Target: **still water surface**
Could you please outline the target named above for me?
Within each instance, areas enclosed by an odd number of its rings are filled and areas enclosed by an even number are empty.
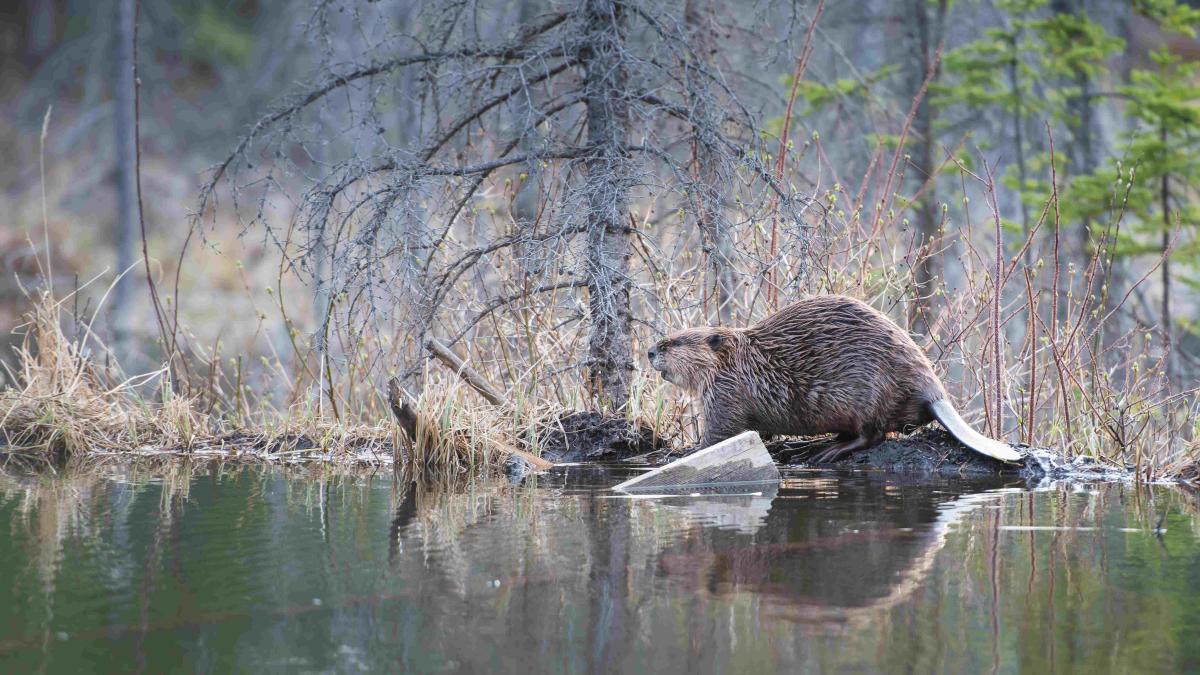
[[[1200,670],[1200,528],[1191,496],[1177,491],[1117,485],[1063,486],[1032,490],[964,479],[920,481],[870,473],[790,472],[781,487],[764,493],[639,499],[617,498],[605,488],[632,475],[630,470],[567,466],[514,487],[503,481],[439,488],[408,488],[385,476],[346,476],[179,465],[165,472],[117,468],[81,475],[25,479],[0,477],[0,672],[182,671],[601,672],[1183,672]]]

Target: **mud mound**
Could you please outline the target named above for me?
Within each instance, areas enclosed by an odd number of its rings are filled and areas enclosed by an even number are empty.
[[[1107,466],[1087,457],[1066,458],[1048,449],[1032,448],[1022,444],[1015,447],[1024,455],[1023,462],[1008,464],[982,456],[967,449],[943,429],[937,426],[928,426],[908,436],[892,438],[870,449],[857,452],[841,460],[825,465],[833,467],[875,469],[900,474],[969,476],[1008,475],[1034,481],[1046,479],[1101,480],[1121,480],[1129,477],[1129,472],[1121,467]],[[833,443],[833,438],[791,439],[772,441],[765,445],[780,464],[808,464],[809,459]]]
[[[620,460],[656,451],[666,446],[664,441],[656,437],[651,428],[643,424],[631,424],[625,417],[608,415],[596,412],[575,411],[563,414],[540,425],[536,430],[543,457],[555,462],[597,461]]]

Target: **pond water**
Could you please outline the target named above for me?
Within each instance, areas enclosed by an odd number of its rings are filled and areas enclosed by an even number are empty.
[[[327,476],[322,470],[239,469],[181,464],[153,470],[123,466],[71,476],[0,479],[0,672],[185,671],[600,672],[1068,672],[1183,672],[1200,670],[1200,523],[1189,493],[1123,485],[1062,486],[1033,490],[980,480],[916,480],[863,472],[790,471],[777,489],[754,493],[621,499],[605,489],[632,474],[631,468],[563,467],[514,487],[503,481],[434,488],[405,487],[388,476]]]

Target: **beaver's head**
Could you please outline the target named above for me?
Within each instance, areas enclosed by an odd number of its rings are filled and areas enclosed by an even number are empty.
[[[691,393],[697,393],[710,383],[717,370],[722,368],[731,347],[732,332],[728,329],[716,328],[695,328],[674,333],[661,340],[648,350],[647,355],[652,367],[663,374],[663,378]]]

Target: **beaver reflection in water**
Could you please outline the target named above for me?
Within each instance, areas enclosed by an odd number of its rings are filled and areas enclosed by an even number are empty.
[[[702,448],[749,429],[764,435],[838,435],[838,442],[813,459],[825,463],[879,443],[890,432],[911,430],[937,419],[958,440],[977,453],[1012,463],[1022,458],[1010,445],[985,437],[970,427],[955,410],[924,352],[905,331],[880,312],[858,300],[842,296],[820,296],[801,300],[747,328],[695,328],[677,332],[658,342],[647,354],[653,368],[668,381],[701,398],[705,421]]]

